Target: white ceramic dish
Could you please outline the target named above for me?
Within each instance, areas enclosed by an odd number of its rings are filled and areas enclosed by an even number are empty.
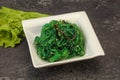
[[[97,37],[91,24],[87,15],[84,11],[80,11],[82,12],[76,12],[64,14],[58,15],[47,17],[34,19],[26,20],[22,21],[23,27],[27,40],[31,56],[33,64],[35,68],[39,68],[44,67],[58,65],[68,63],[69,63],[82,60],[90,59],[98,56],[102,56],[105,55],[105,54],[99,42]],[[34,43],[34,38],[39,35],[40,35],[41,31],[42,24],[43,26],[44,24],[49,22],[49,21],[53,20],[66,20],[70,22],[76,23],[82,30],[86,39],[86,49],[85,53],[86,52],[84,56],[82,57],[76,57],[69,59],[61,61],[51,63],[41,60],[41,58],[37,56],[36,50],[33,43]]]

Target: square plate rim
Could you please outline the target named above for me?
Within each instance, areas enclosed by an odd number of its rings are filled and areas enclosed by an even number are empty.
[[[26,25],[23,25],[27,22],[41,20],[43,20],[55,17],[63,16],[76,14],[76,16],[79,16],[80,14],[84,14],[88,20],[89,21],[89,25],[91,25],[92,26],[88,17],[85,11],[80,11],[76,12],[68,13],[63,14],[50,16],[46,17],[33,19],[25,20],[22,21],[23,29],[25,33],[25,36],[27,33],[25,32],[25,28],[28,28],[24,26]],[[30,52],[30,53],[32,60],[33,66],[36,68],[38,68],[50,66],[63,64],[68,63],[74,62],[82,60],[87,60],[85,59],[80,59],[78,58],[74,60],[69,60],[71,59],[63,61],[62,61],[51,63],[40,65],[36,65],[34,61],[34,59],[32,55],[30,46],[30,42],[28,38],[28,36],[26,36],[28,44]],[[103,50],[103,48],[102,50],[102,54],[97,55],[99,54],[97,54],[91,57],[86,58],[89,59],[99,56],[104,56],[105,54]],[[99,44],[101,48],[102,48],[101,45],[99,41],[98,45]],[[93,30],[94,32],[94,29],[95,28],[91,27]],[[97,36],[94,36],[97,38],[98,41],[98,39]],[[93,33],[96,35],[95,32]]]

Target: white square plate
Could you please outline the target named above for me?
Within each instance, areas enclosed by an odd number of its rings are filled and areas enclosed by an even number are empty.
[[[34,19],[26,20],[22,21],[23,27],[27,40],[31,56],[33,64],[35,68],[39,68],[44,67],[57,65],[62,64],[78,61],[83,60],[90,59],[98,56],[102,56],[105,55],[105,54],[99,42],[97,37],[91,24],[87,15],[84,11],[80,11],[82,12],[76,12],[64,14],[58,15],[47,17]],[[85,46],[86,46],[85,55],[81,57],[76,57],[69,59],[61,61],[51,63],[41,60],[41,58],[37,55],[35,47],[33,43],[34,43],[34,41],[35,37],[40,35],[41,31],[41,27],[46,23],[50,22],[52,20],[66,20],[73,23],[77,24],[83,32],[86,39]]]

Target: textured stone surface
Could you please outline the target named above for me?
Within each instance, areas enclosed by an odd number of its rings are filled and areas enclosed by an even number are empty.
[[[106,54],[104,57],[99,57],[89,60],[81,61],[73,63],[58,66],[50,67],[46,68],[36,69],[32,66],[32,64],[26,39],[23,40],[22,43],[15,48],[11,48],[5,49],[1,47],[0,48],[0,80],[6,80],[1,78],[3,77],[7,79],[7,78],[13,80],[119,80],[120,78],[120,50],[120,35],[119,37],[120,31],[120,0],[0,0],[0,5],[16,9],[27,11],[35,11],[49,14],[54,15],[58,14],[71,12],[84,10],[85,11],[86,11],[89,17],[97,35],[99,39]]]

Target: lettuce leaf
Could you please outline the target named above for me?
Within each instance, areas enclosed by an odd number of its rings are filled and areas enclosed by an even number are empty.
[[[3,6],[0,10],[0,46],[2,46],[6,48],[9,47],[15,47],[15,45],[20,43],[23,37],[25,37],[23,30],[21,21],[23,20],[35,18],[49,16],[46,14],[44,14],[36,12],[28,12],[17,10],[12,9],[4,7]]]

